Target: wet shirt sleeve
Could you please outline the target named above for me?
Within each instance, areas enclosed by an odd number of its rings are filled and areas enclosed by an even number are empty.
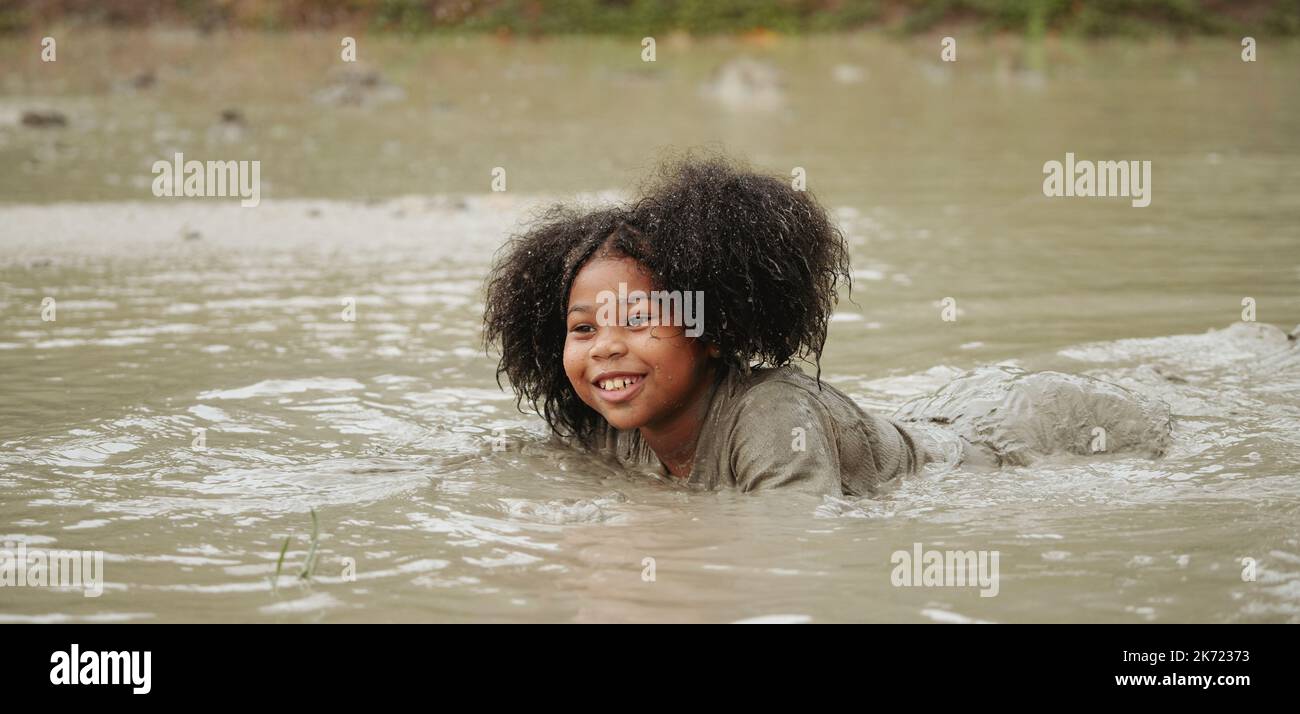
[[[775,488],[792,489],[816,495],[842,495],[837,426],[827,408],[805,390],[772,384],[756,387],[743,396],[731,434],[731,472],[738,488],[746,492]]]
[[[813,494],[865,496],[874,494],[878,488],[902,476],[916,473],[927,457],[909,433],[891,421],[866,412],[838,393],[825,393],[825,400],[803,388],[775,382],[754,387],[743,399],[731,436],[731,471],[737,486],[744,491],[789,487]]]
[[[845,493],[852,495],[871,495],[879,487],[898,478],[917,473],[928,459],[926,451],[907,430],[891,421],[873,414],[862,412],[861,418],[849,432],[842,442],[842,459],[852,466],[846,469],[844,476]]]

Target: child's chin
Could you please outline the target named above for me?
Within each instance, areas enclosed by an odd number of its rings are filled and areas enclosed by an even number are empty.
[[[634,416],[625,414],[603,414],[604,417],[611,426],[616,429],[622,431],[637,429],[644,425],[644,420]]]

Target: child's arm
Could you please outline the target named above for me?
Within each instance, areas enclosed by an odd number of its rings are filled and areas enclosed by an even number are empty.
[[[837,446],[836,425],[824,406],[815,398],[801,390],[782,389],[776,386],[761,385],[746,394],[731,436],[731,470],[738,488],[745,492],[771,488],[789,488],[818,495],[842,495],[840,455]]]
[[[916,473],[926,461],[926,455],[909,434],[889,420],[864,412],[855,406],[846,407],[835,415],[821,400],[804,390],[783,388],[778,384],[758,386],[747,394],[732,435],[732,472],[738,487],[744,491],[793,486],[798,490],[824,495],[870,495],[880,486],[899,477]]]

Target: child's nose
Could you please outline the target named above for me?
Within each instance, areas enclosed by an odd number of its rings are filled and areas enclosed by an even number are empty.
[[[606,359],[620,356],[626,354],[627,350],[622,330],[615,327],[608,327],[599,330],[594,342],[591,352],[591,357]]]

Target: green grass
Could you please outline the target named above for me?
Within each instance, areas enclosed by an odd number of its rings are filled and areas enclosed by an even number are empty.
[[[155,22],[190,25],[206,29],[226,27],[273,31],[340,26],[410,34],[437,32],[501,32],[526,35],[581,34],[645,35],[680,30],[699,35],[742,33],[760,28],[781,33],[853,31],[868,28],[909,33],[925,32],[958,24],[990,32],[1010,32],[1033,37],[1049,31],[1086,36],[1143,36],[1157,33],[1300,35],[1300,0],[969,0],[297,0],[293,3],[265,0],[105,0],[89,3],[79,0],[0,0],[0,32],[33,31],[61,21],[119,26],[145,25]]]
[[[312,530],[307,554],[298,576],[298,580],[304,581],[310,584],[318,559],[319,533],[319,518],[313,507],[310,511],[312,523]],[[292,536],[286,536],[281,546],[274,574],[272,578],[272,592],[277,594],[280,577],[282,573],[285,558]]]

